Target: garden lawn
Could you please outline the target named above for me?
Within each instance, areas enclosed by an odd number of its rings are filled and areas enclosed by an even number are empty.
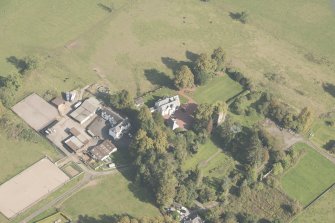
[[[204,175],[213,177],[220,178],[227,176],[234,168],[236,163],[233,159],[233,158],[229,156],[222,152],[215,156],[203,167]]]
[[[61,210],[74,221],[77,221],[79,216],[87,215],[87,216],[99,219],[101,215],[109,215],[126,213],[135,217],[146,217],[159,216],[160,214],[159,210],[152,204],[150,199],[151,195],[143,188],[139,187],[128,180],[122,175],[118,173],[118,174],[108,176],[101,178],[94,182],[89,184],[88,186],[70,198],[61,206]]]
[[[184,170],[187,170],[194,169],[201,163],[205,161],[213,155],[218,151],[218,147],[211,141],[213,140],[208,140],[205,144],[201,144],[199,147],[198,152],[187,159],[182,166]]]
[[[283,176],[281,180],[281,183],[284,190],[289,196],[296,199],[304,205],[306,205],[314,199],[326,189],[335,182],[335,165],[321,155],[313,149],[306,145],[301,143],[297,143],[293,149],[299,150],[304,149],[305,152],[300,159],[296,165],[288,170]]]
[[[334,188],[330,190],[330,191],[323,195],[323,197],[307,209],[302,212],[293,222],[294,223],[313,223],[317,222],[328,223],[333,223],[335,218],[335,188]]]
[[[233,97],[242,91],[242,86],[237,82],[231,79],[228,75],[224,75],[224,76],[215,77],[215,78],[204,85],[196,88],[195,92],[189,95],[197,102],[200,103],[213,103],[217,101],[226,101],[231,98]]]

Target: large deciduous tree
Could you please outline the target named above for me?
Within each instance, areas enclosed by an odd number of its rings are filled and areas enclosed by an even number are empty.
[[[179,89],[187,88],[191,88],[194,87],[194,75],[188,66],[184,65],[176,72],[176,73],[174,82],[176,87]]]
[[[223,71],[225,68],[224,64],[225,60],[225,55],[224,51],[222,47],[218,47],[220,48],[214,49],[214,50],[211,56],[211,57],[216,63],[216,71]]]
[[[201,85],[205,84],[207,80],[213,77],[216,69],[216,61],[209,57],[207,56],[209,55],[202,53],[204,54],[200,54],[199,58],[196,60],[194,65],[195,79],[196,84]]]

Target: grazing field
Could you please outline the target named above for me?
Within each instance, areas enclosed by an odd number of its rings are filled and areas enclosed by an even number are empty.
[[[46,155],[50,157],[55,160],[59,159],[62,155],[45,140],[42,139],[38,141],[38,143],[22,141],[17,141],[9,140],[5,134],[0,130],[0,151],[1,155],[0,158],[0,169],[1,167],[0,176],[0,184],[4,182],[18,173],[22,171]]]
[[[59,91],[90,83],[99,79],[108,80],[112,90],[126,88],[134,93],[144,92],[158,85],[170,86],[173,73],[180,65],[193,61],[196,55],[202,52],[210,53],[213,48],[221,46],[226,50],[229,64],[238,67],[257,83],[298,106],[310,105],[321,112],[331,107],[333,96],[322,87],[322,82],[335,82],[332,69],[335,56],[335,50],[330,37],[335,34],[333,10],[329,0],[312,0],[307,3],[302,0],[294,1],[286,0],[278,2],[262,0],[257,4],[248,0],[226,1],[215,0],[207,2],[189,0],[155,1],[146,0],[140,1],[113,0],[91,1],[81,3],[62,0],[55,2],[51,1],[33,0],[28,2],[1,0],[0,27],[2,31],[0,51],[0,68],[2,73],[6,75],[16,71],[16,67],[5,59],[13,56],[20,60],[26,56],[38,56],[39,68],[28,76],[17,98],[21,98],[29,92],[36,91],[42,95],[48,88]],[[284,76],[285,84],[280,84],[264,80],[264,73],[279,73]],[[239,12],[245,10],[249,15],[247,23],[243,24],[233,19],[231,13]],[[42,83],[38,86],[30,84],[37,82]],[[284,14],[286,8],[290,8],[290,12]]]
[[[334,203],[335,197],[335,188],[333,188],[319,200],[307,209],[302,212],[293,222],[294,223],[313,223],[317,222],[328,223],[333,223],[335,218],[335,207]]]
[[[299,150],[304,149],[304,153],[296,165],[288,170],[283,176],[281,180],[281,183],[284,190],[289,196],[296,199],[304,205],[306,205],[314,199],[326,189],[335,182],[335,168],[334,164],[322,156],[317,152],[313,149],[306,145],[301,143],[297,143],[293,149]]]
[[[144,188],[141,188],[135,185],[120,174],[108,176],[99,179],[91,183],[86,187],[63,203],[61,207],[61,210],[74,221],[78,220],[79,216],[89,216],[98,219],[103,215],[108,215],[128,213],[129,215],[137,217],[154,216],[160,215],[159,210],[150,203],[150,196]]]
[[[325,145],[332,140],[335,140],[335,130],[334,126],[329,126],[324,123],[328,120],[322,119],[318,120],[317,119],[311,129],[311,131],[313,135],[311,138],[311,140],[315,143],[321,148],[325,148]],[[331,121],[332,121],[335,119],[333,118]]]
[[[217,101],[226,101],[232,97],[236,95],[242,91],[242,86],[238,83],[230,78],[227,74],[222,77],[217,77],[212,80],[209,81],[206,85],[198,87],[190,96],[197,102],[200,103],[213,103]]]

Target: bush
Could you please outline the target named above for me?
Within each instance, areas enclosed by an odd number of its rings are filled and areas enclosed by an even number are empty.
[[[276,162],[273,166],[273,173],[275,176],[279,175],[283,173],[283,167],[281,163],[279,161],[277,164]]]

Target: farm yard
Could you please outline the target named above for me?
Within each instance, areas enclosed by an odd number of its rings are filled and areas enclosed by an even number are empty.
[[[281,180],[281,184],[285,192],[291,197],[296,199],[304,205],[306,205],[314,199],[325,190],[335,182],[335,170],[334,164],[329,161],[307,145],[299,143],[294,145],[293,149],[300,150],[304,149],[304,153],[298,162],[295,166],[290,168],[283,176]]]

